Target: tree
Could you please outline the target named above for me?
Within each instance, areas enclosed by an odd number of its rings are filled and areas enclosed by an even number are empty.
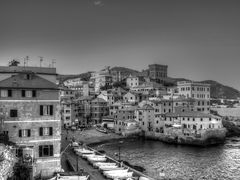
[[[21,63],[17,60],[13,59],[13,60],[9,62],[9,67],[12,66],[19,66],[17,65]]]

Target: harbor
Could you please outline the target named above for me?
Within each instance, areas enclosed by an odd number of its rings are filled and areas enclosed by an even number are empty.
[[[149,180],[154,180],[153,178],[136,170],[105,154],[103,154],[99,152],[93,148],[89,146],[84,143],[84,140],[88,139],[88,137],[86,137],[88,133],[87,132],[71,131],[70,130],[67,134],[67,131],[63,131],[62,145],[63,149],[62,154],[62,166],[65,172],[66,171],[74,171],[76,172],[83,171],[89,174],[91,179],[96,180],[104,180],[108,177],[102,173],[105,171],[96,169],[96,163],[99,162],[104,162],[109,163],[114,166],[108,167],[117,170],[122,170],[126,171],[127,169],[129,178],[135,179],[139,179],[140,177],[145,178]],[[91,144],[94,145],[101,144],[99,138],[103,140],[104,143],[105,142],[103,137],[107,135],[102,133],[102,139],[99,133],[99,137],[97,138],[92,137],[92,139],[95,139],[95,142],[92,141]],[[72,146],[72,138],[74,137],[76,147]],[[124,178],[125,177],[118,177],[121,179],[127,179],[128,177]],[[96,130],[91,129],[90,132],[94,131]],[[121,139],[119,136],[118,140],[114,139],[118,141]],[[66,137],[72,137],[67,139],[66,141]],[[82,136],[78,135],[82,133]],[[80,142],[80,146],[77,144]],[[69,166],[68,161],[70,164],[70,169]],[[83,132],[84,134],[86,136],[83,136]],[[111,169],[107,169],[105,170],[109,170]],[[107,178],[110,178],[110,174],[109,177]],[[95,157],[92,156],[94,155]]]

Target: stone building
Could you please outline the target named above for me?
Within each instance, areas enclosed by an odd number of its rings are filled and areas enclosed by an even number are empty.
[[[168,66],[166,65],[154,64],[150,64],[149,67],[148,72],[149,72],[148,76],[149,74],[149,77],[159,83],[164,83],[164,82],[168,75]]]
[[[61,170],[60,152],[61,138],[60,102],[59,99],[59,91],[56,85],[56,68],[23,67],[17,66],[15,67],[0,67],[0,111],[5,112],[4,118],[4,123],[5,131],[8,135],[10,141],[16,143],[17,147],[17,155],[20,157],[24,157],[27,153],[31,158],[32,160],[30,165],[33,177],[41,174],[42,177],[51,176],[55,172]]]

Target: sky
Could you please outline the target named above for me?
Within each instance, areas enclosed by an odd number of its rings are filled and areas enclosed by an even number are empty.
[[[234,0],[20,0],[0,0],[0,65],[7,65],[10,60],[17,59],[23,64],[24,57],[29,56],[28,66],[40,66],[40,55],[43,59],[42,66],[49,66],[54,58],[58,74],[76,74],[103,69],[106,66],[122,66],[139,70],[147,69],[148,65],[154,63],[168,65],[168,77],[182,77],[198,81],[211,79],[240,90],[240,0]]]

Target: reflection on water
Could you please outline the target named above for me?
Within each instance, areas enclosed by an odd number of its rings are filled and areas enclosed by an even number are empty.
[[[202,148],[203,147],[198,147],[175,145],[166,144],[158,141],[127,140],[121,145],[121,159],[129,162],[134,165],[138,165],[143,167],[146,169],[146,173],[156,178],[160,171],[160,170],[164,169],[165,174],[168,178],[187,179],[210,180],[214,179],[223,180],[240,180],[240,138],[230,138],[232,139],[227,139],[225,144],[217,146]],[[109,155],[114,156],[114,153],[118,152],[118,142],[115,142],[102,145],[97,149],[102,149],[109,153]]]

